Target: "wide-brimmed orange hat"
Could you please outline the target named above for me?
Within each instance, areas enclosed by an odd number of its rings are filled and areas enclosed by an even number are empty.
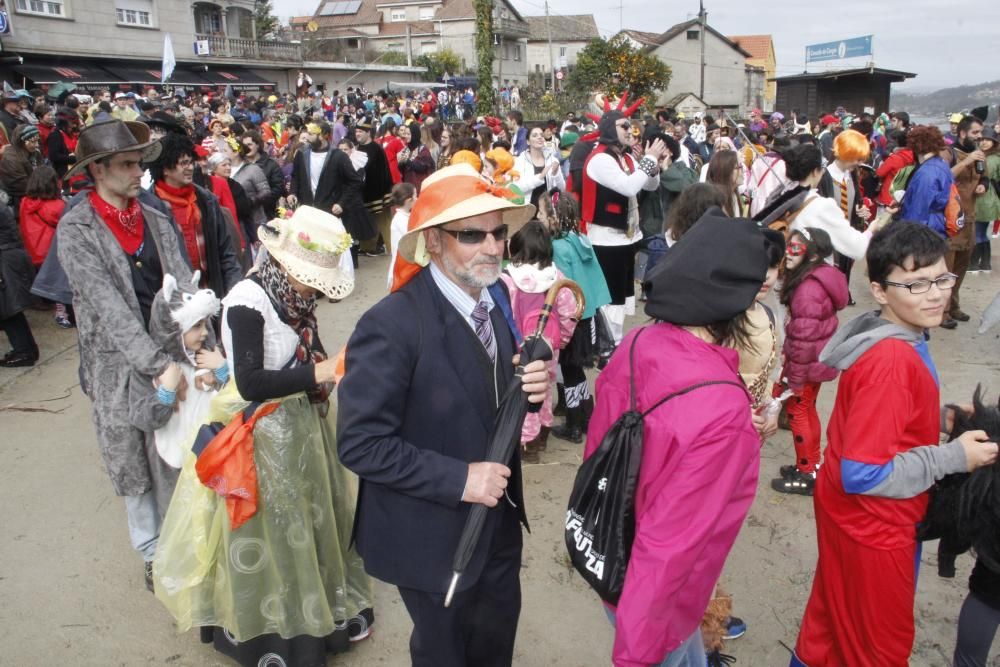
[[[399,242],[398,251],[401,258],[422,265],[427,264],[423,245],[423,232],[432,227],[497,211],[501,212],[503,223],[508,226],[508,234],[512,235],[534,216],[535,209],[533,205],[518,204],[511,199],[516,195],[509,190],[487,183],[468,163],[444,167],[426,178],[410,214],[408,231]]]

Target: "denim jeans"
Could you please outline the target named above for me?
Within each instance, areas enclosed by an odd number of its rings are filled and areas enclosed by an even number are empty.
[[[707,667],[706,657],[699,625],[695,630],[693,634],[674,650],[668,653],[656,667]],[[605,611],[612,625],[616,625],[615,614],[605,607]]]
[[[144,561],[153,561],[155,554],[159,535],[161,520],[154,491],[151,490],[141,495],[124,497],[126,507],[130,540],[134,548],[142,553]]]

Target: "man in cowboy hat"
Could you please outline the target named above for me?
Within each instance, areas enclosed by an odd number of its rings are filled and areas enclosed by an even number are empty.
[[[383,254],[389,241],[391,214],[389,207],[389,195],[393,185],[388,159],[382,146],[372,140],[373,128],[371,119],[366,117],[355,125],[355,137],[358,150],[366,154],[368,158],[364,168],[364,186],[362,190],[362,197],[383,239],[382,253],[378,250],[378,237],[362,245],[362,251],[368,254]]]
[[[339,386],[338,445],[342,462],[361,477],[355,532],[357,546],[369,574],[397,586],[414,624],[410,642],[412,665],[421,667],[510,666],[520,607],[521,522],[526,523],[518,454],[505,464],[484,462],[499,401],[514,378],[515,337],[505,313],[510,300],[498,280],[506,238],[531,218],[535,209],[499,196],[469,165],[447,166],[427,178],[410,218],[409,232],[399,242],[400,259],[423,266],[411,279],[363,315],[347,345],[346,373]],[[442,604],[451,575],[451,562],[469,511],[475,503],[490,507],[481,537],[449,608]],[[542,361],[527,365],[522,381],[531,402],[541,401],[548,386]]]
[[[141,123],[111,120],[95,123],[81,132],[76,151],[77,161],[68,176],[86,169],[95,187],[62,218],[57,230],[57,254],[71,286],[79,333],[80,375],[82,389],[92,400],[93,418],[103,459],[116,494],[124,497],[132,546],[143,554],[147,587],[152,590],[152,567],[161,520],[165,512],[178,474],[158,457],[154,444],[129,422],[129,381],[133,372],[156,378],[179,372],[174,362],[147,333],[151,304],[167,272],[186,284],[191,281],[191,271],[172,221],[165,214],[138,201],[143,163],[157,158],[161,144],[150,139],[149,127]]]

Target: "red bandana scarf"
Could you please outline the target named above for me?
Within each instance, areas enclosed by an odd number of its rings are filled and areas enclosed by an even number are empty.
[[[143,218],[138,200],[134,198],[130,199],[126,209],[122,210],[109,203],[99,196],[93,189],[88,195],[91,206],[112,233],[124,251],[130,255],[135,255],[139,250],[143,242],[144,234]]]
[[[170,205],[176,222],[182,233],[193,270],[200,270],[204,278],[207,266],[205,242],[200,209],[198,205],[196,191],[193,185],[177,188],[171,186],[161,180],[155,183],[155,191],[158,197]]]

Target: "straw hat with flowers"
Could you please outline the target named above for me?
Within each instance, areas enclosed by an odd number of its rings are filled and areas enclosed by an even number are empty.
[[[353,265],[350,258],[350,249],[353,241],[338,217],[312,207],[300,206],[288,220],[276,219],[258,228],[258,235],[263,246],[290,276],[332,298],[341,299],[349,295],[354,287]]]

